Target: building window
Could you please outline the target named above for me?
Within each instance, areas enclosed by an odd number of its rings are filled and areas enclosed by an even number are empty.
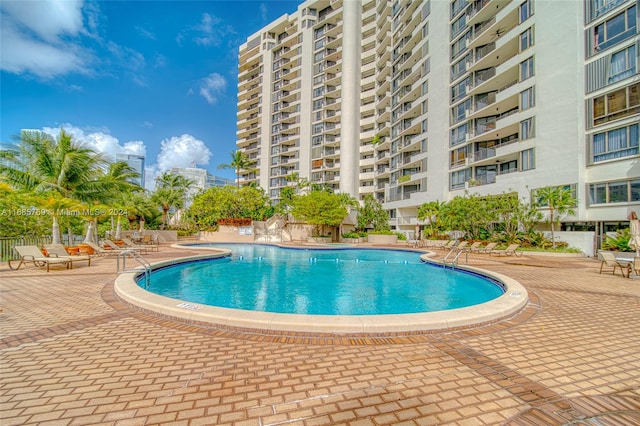
[[[635,114],[640,112],[640,83],[635,84],[595,98],[592,101],[593,106],[592,115],[592,120],[594,126],[612,121]]]
[[[466,141],[466,135],[469,131],[469,127],[468,122],[462,125],[451,130],[451,137],[450,146],[454,146]]]
[[[459,61],[453,65],[452,64],[451,71],[451,81],[455,80],[466,72],[466,64],[470,57],[471,56],[467,54]]]
[[[517,160],[513,160],[504,163],[500,163],[499,168],[500,175],[501,174],[507,174],[515,172],[519,171],[518,170],[518,162]]]
[[[592,156],[592,163],[638,155],[639,139],[639,126],[637,124],[596,134],[592,135],[592,144],[591,148]]]
[[[530,0],[525,0],[519,7],[519,23],[526,21],[529,17],[533,15],[533,8],[532,1]]]
[[[533,27],[531,27],[526,30],[520,34],[519,38],[520,42],[520,52],[524,51],[525,50],[534,45],[533,32]]]
[[[520,157],[521,171],[531,170],[535,168],[534,149],[532,148],[527,150],[522,151]]]
[[[589,16],[591,20],[606,13],[614,8],[619,5],[625,2],[627,0],[589,0]]]
[[[451,24],[451,41],[466,28],[466,21],[467,15],[465,14],[459,18]]]
[[[451,4],[451,14],[450,18],[454,17],[468,5],[466,4],[468,4],[466,0],[454,0]]]
[[[451,60],[453,60],[463,53],[467,50],[466,44],[468,39],[470,39],[471,35],[471,30],[469,30],[451,46]]]
[[[471,100],[467,98],[467,100],[452,108],[452,123],[455,124],[465,119],[466,115],[466,110],[471,109]]]
[[[636,73],[636,46],[635,44],[619,52],[612,54],[610,59],[609,68],[608,83],[612,83],[626,78]]]
[[[456,149],[450,152],[450,169],[457,166],[464,165],[469,151],[468,146]]]
[[[466,96],[466,90],[468,83],[469,85],[470,78],[468,77],[453,86],[451,90],[451,101],[454,102],[461,99]]]
[[[530,108],[534,106],[535,106],[534,86],[529,88],[520,93],[520,110],[522,111]]]
[[[534,60],[533,56],[520,63],[520,81],[523,81],[533,76],[534,74]]]
[[[452,172],[450,175],[450,189],[457,189],[464,188],[465,184],[471,177],[471,170],[472,169],[468,168],[463,170]]]
[[[591,184],[589,186],[589,198],[590,204],[602,204],[623,203],[636,202],[640,201],[640,180],[626,180],[624,181],[619,181]]]
[[[636,7],[634,5],[623,12],[594,27],[593,30],[593,53],[597,53],[631,37],[636,34],[637,28]]]
[[[524,140],[532,138],[534,135],[534,125],[533,118],[529,118],[520,122],[520,140]]]

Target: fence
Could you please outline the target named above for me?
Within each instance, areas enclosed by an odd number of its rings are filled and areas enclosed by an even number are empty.
[[[0,259],[3,261],[20,259],[13,249],[14,246],[19,245],[35,245],[40,247],[45,244],[49,244],[52,240],[52,236],[44,236],[40,237],[0,237]]]

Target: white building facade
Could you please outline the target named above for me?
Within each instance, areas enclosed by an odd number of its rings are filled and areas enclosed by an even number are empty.
[[[631,211],[640,209],[640,170],[638,145],[640,113],[640,80],[638,76],[638,3],[630,0],[588,0],[582,1],[518,0],[440,1],[396,0],[308,0],[253,35],[240,47],[239,60],[237,146],[256,162],[257,171],[242,175],[241,184],[253,182],[264,188],[276,202],[291,173],[359,198],[371,193],[389,212],[391,225],[398,231],[410,233],[416,228],[418,206],[429,201],[446,201],[467,192],[483,195],[516,192],[528,200],[535,189],[550,185],[572,188],[579,203],[574,216],[563,218],[567,230],[592,230],[600,234],[620,225]]]

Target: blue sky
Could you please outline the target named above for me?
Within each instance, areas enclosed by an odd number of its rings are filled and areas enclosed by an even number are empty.
[[[0,139],[3,144],[13,142],[22,129],[37,129],[57,134],[62,126],[78,140],[106,154],[127,153],[146,155],[148,183],[156,174],[172,167],[202,167],[219,176],[234,177],[233,170],[217,170],[218,164],[230,162],[230,152],[235,150],[238,48],[251,35],[270,22],[287,13],[293,13],[302,1],[159,1],[1,0],[0,5]]]

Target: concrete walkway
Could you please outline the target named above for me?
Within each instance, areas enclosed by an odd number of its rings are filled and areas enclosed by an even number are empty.
[[[100,258],[89,267],[84,263],[69,271],[53,267],[50,273],[29,266],[18,271],[9,270],[5,261],[0,267],[0,422],[1,426],[34,424],[71,425],[142,425],[153,424],[192,425],[427,425],[431,424],[482,425],[640,424],[640,282],[598,272],[600,262],[584,258],[471,256],[468,263],[511,276],[521,282],[530,293],[530,304],[519,314],[509,320],[483,327],[429,335],[372,339],[344,336],[317,337],[265,334],[247,334],[221,329],[203,329],[151,316],[130,308],[114,298],[115,259]],[[196,254],[197,250],[179,250],[165,246],[147,257],[152,260]]]

